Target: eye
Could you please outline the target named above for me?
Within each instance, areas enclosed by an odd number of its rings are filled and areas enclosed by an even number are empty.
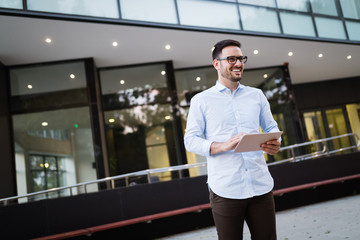
[[[236,57],[228,57],[228,61],[231,62],[236,62]]]

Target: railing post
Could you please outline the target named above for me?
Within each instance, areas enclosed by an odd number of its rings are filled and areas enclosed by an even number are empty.
[[[115,183],[113,178],[111,181],[112,190],[113,189],[115,188]]]
[[[151,183],[151,176],[150,171],[147,171],[147,175],[148,183]]]
[[[182,179],[183,177],[183,172],[182,174],[183,170],[181,169],[177,171],[179,172],[179,178]]]
[[[129,182],[128,177],[125,177],[125,182],[127,188],[129,186]]]
[[[291,156],[294,160],[294,162],[296,158],[295,155],[294,148],[292,148],[290,149],[291,155]]]

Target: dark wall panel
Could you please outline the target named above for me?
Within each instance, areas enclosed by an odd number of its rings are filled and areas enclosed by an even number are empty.
[[[333,106],[346,104],[360,102],[360,96],[359,92],[360,86],[360,77],[351,78],[336,80],[317,82],[305,84],[301,84],[293,85],[293,90],[295,95],[296,101],[297,106],[299,110],[303,110],[316,108]]]

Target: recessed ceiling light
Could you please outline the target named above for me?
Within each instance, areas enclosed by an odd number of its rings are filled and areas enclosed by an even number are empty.
[[[118,42],[115,41],[111,44],[115,47],[119,46],[118,45]]]
[[[74,74],[70,74],[70,78],[73,79],[75,78],[75,75]]]
[[[323,56],[323,54],[321,53],[317,55],[319,56],[317,57],[322,58]]]
[[[196,77],[196,81],[200,81],[202,79],[200,77]]]
[[[165,116],[166,121],[167,120],[170,120],[172,118],[169,116]]]
[[[161,75],[165,75],[166,73],[166,71],[161,71]]]
[[[45,41],[47,43],[51,43],[52,41],[52,39],[48,38],[46,38]]]
[[[112,119],[109,119],[110,124],[111,123],[115,122],[115,119],[111,118]]]
[[[122,84],[122,86],[125,82],[125,80],[120,80],[120,84]]]
[[[349,55],[348,54],[347,59],[351,59],[352,57],[353,56]]]
[[[166,50],[170,50],[171,48],[171,46],[170,45],[166,45],[165,48]]]
[[[28,84],[27,87],[28,89],[32,89],[34,87],[30,84]]]
[[[259,53],[259,51],[258,50],[254,50],[253,52],[255,55]]]
[[[268,74],[264,74],[263,78],[264,76],[265,80],[268,76]]]
[[[41,125],[44,126],[48,126],[48,122],[42,122]]]
[[[288,56],[293,56],[293,52],[290,51],[288,54]]]

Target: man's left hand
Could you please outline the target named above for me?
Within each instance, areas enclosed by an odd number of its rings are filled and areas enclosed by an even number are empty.
[[[281,143],[277,140],[275,139],[273,140],[268,141],[265,143],[261,144],[261,146],[259,146],[263,149],[262,150],[271,155],[274,155],[279,151]]]

